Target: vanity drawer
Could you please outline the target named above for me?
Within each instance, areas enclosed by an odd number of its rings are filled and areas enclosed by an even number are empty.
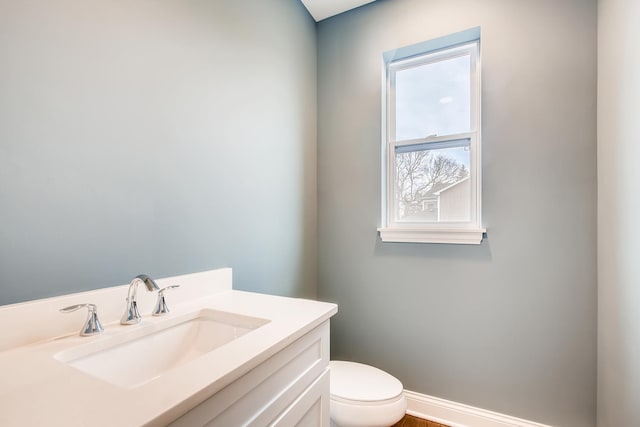
[[[329,321],[326,321],[237,380],[212,396],[170,424],[173,427],[218,426],[222,427],[237,426],[266,426],[272,423],[307,391],[328,368],[329,358]],[[328,394],[328,382],[326,386]]]

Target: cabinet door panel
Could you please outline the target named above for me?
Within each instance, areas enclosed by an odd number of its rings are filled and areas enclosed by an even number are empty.
[[[324,427],[329,426],[329,419],[330,415],[329,406],[330,402],[329,381],[330,374],[328,368],[305,392],[270,426],[274,427],[289,427],[293,426],[300,427]]]
[[[205,426],[209,427],[250,426],[263,427],[269,424],[288,408],[328,367],[329,359],[329,322],[327,321],[291,344],[203,402],[170,424],[171,427],[196,427]]]

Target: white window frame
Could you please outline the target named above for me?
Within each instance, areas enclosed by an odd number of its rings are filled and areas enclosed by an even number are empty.
[[[481,144],[481,77],[479,32],[472,31],[472,38],[459,42],[461,32],[451,37],[459,41],[454,44],[443,44],[442,40],[435,41],[438,47],[433,49],[433,42],[426,42],[427,48],[423,44],[404,48],[405,56],[402,49],[384,57],[383,105],[382,206],[382,224],[379,231],[382,242],[442,243],[465,244],[480,244],[486,230],[482,225]],[[395,155],[397,147],[421,145],[426,149],[433,149],[460,146],[460,140],[470,147],[470,160],[469,175],[471,182],[471,205],[470,220],[466,222],[423,222],[395,219]],[[452,135],[436,136],[407,140],[394,141],[395,131],[395,75],[397,71],[462,56],[469,55],[471,62],[471,86],[470,111],[471,115],[470,132]]]

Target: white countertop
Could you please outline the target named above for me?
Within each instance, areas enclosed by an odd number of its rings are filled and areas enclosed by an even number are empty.
[[[105,325],[105,333],[94,337],[81,337],[76,333],[0,351],[0,426],[120,426],[163,426],[174,420],[325,321],[337,312],[337,305],[328,303],[228,290],[218,291],[214,294],[189,300],[171,306],[171,313],[161,317],[144,316],[141,324],[122,327],[116,320]],[[54,355],[62,351],[97,340],[107,340],[134,328],[153,327],[174,317],[206,308],[266,319],[270,322],[223,346],[186,363],[136,388],[126,389],[101,380],[80,371],[56,359]],[[153,354],[132,355],[132,357],[153,358]]]

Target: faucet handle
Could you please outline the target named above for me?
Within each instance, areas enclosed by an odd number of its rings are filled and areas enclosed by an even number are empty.
[[[154,317],[155,316],[160,316],[169,313],[170,311],[166,303],[164,295],[164,291],[166,290],[180,287],[180,285],[172,285],[161,289],[158,292],[158,296],[156,304],[152,313]]]
[[[81,308],[86,307],[88,308],[88,315],[84,325],[80,332],[80,336],[90,336],[102,333],[104,329],[103,328],[99,320],[97,313],[97,306],[94,304],[78,304],[70,306],[58,310],[63,313],[68,313],[73,312]]]

